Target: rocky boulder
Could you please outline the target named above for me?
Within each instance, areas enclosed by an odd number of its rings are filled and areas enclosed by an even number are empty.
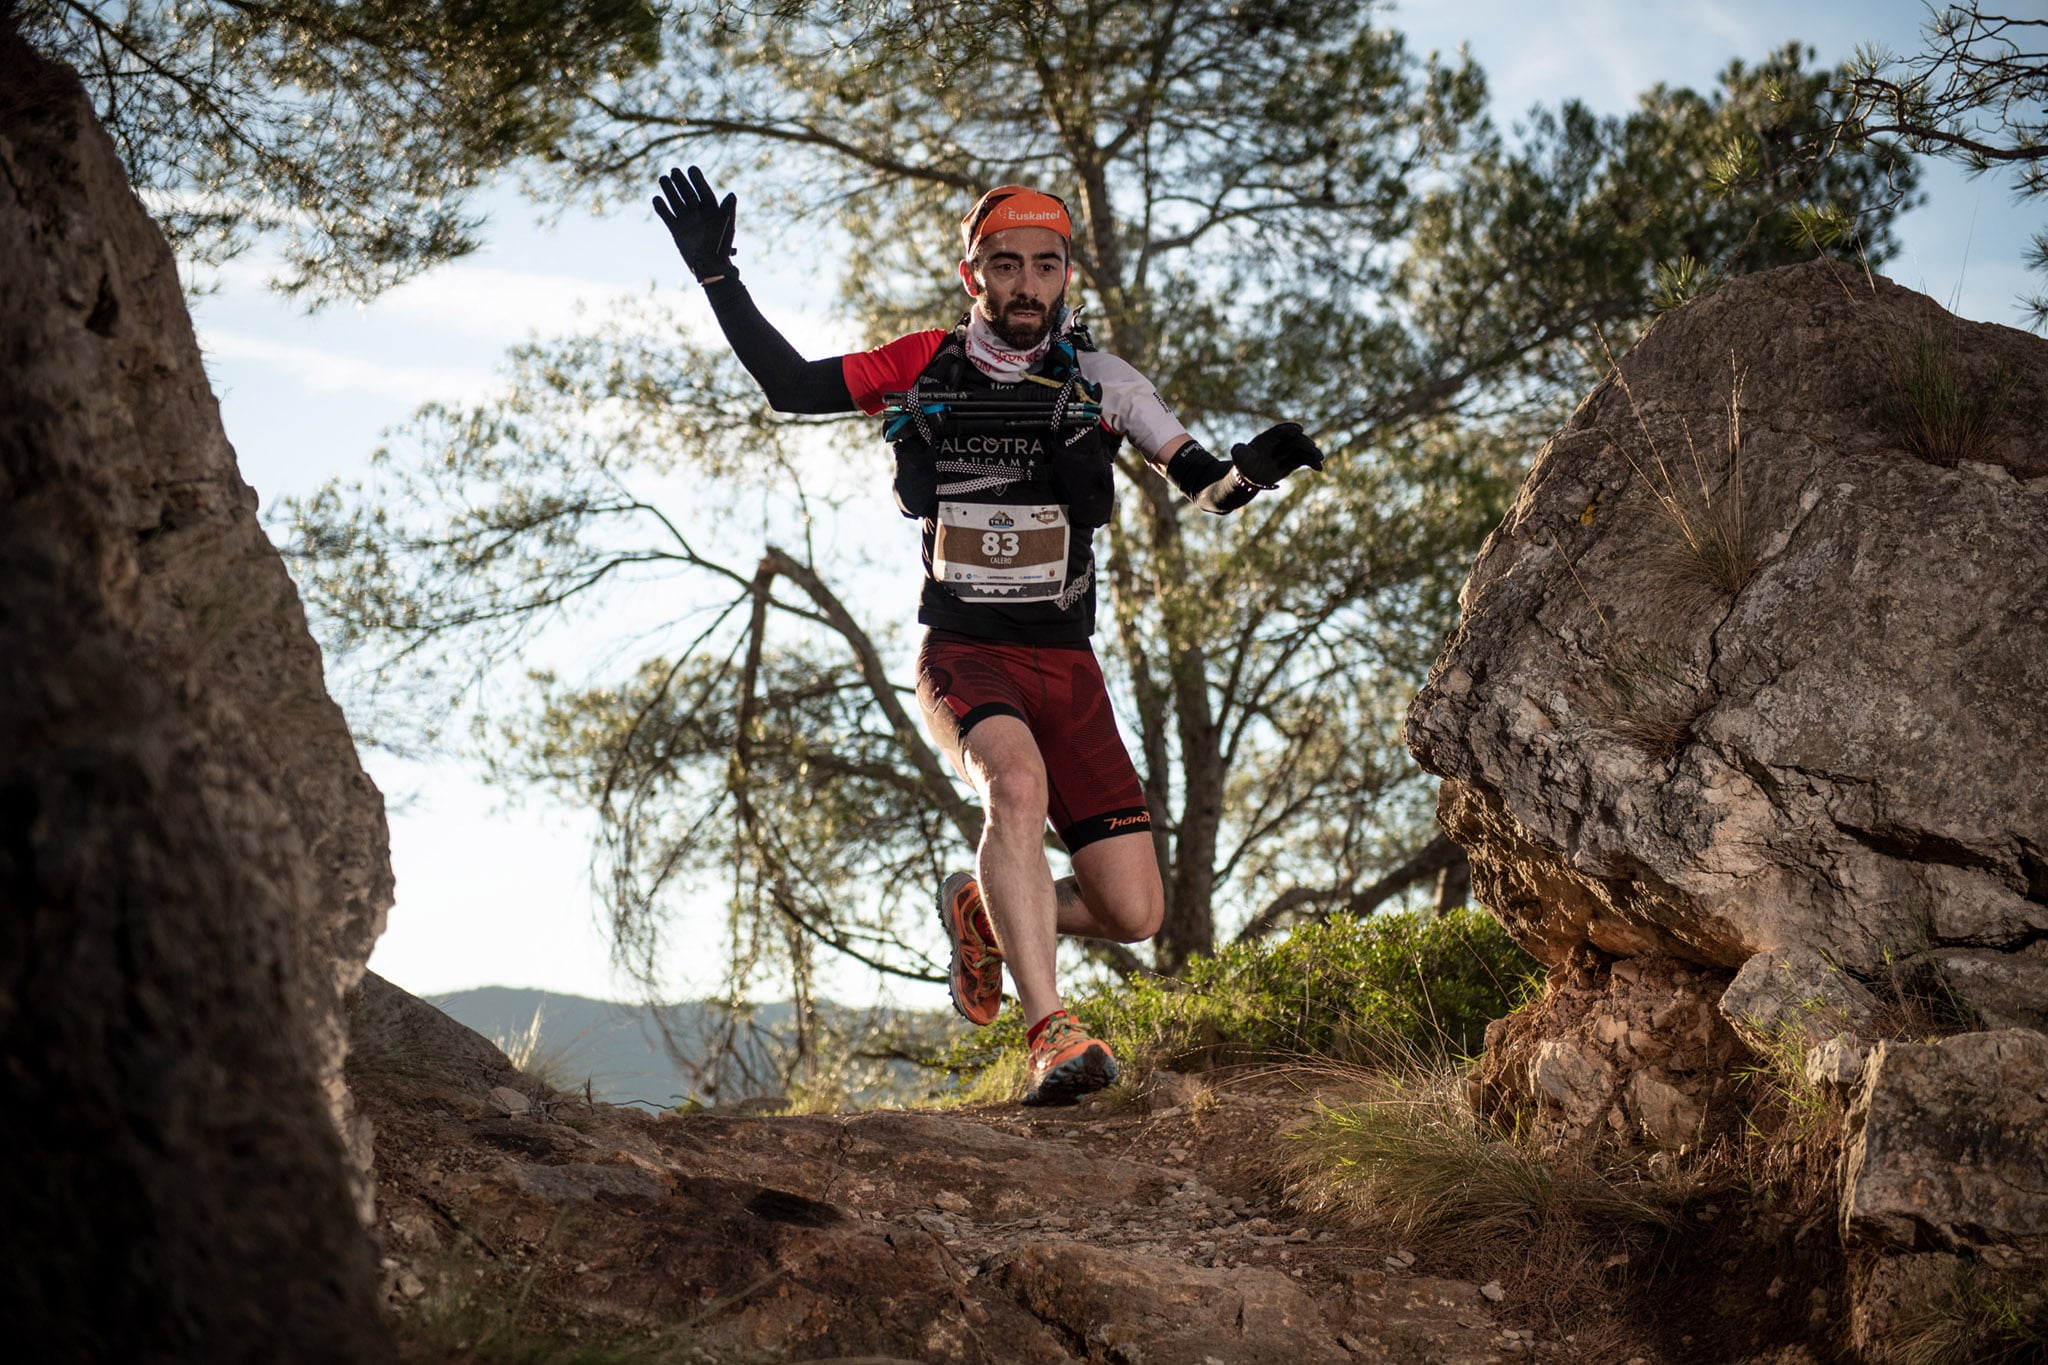
[[[2048,1037],[2028,1029],[1963,1034],[1932,1044],[1878,1043],[1867,1061],[1850,1119],[1841,1210],[1845,1238],[1897,1250],[1967,1252],[1999,1263],[2020,1256],[2048,1260]]]
[[[1737,1115],[1732,1096],[1734,1064],[1748,1054],[1716,1008],[1722,985],[1718,977],[1667,957],[1644,957],[1609,963],[1598,953],[1582,949],[1550,973],[1539,1001],[1488,1027],[1485,1052],[1470,1084],[1474,1108],[1510,1126],[1527,1125],[1556,1145],[1595,1137],[1642,1143],[1663,1150],[1684,1150],[1728,1128]]]
[[[1812,1047],[1843,1033],[1868,1034],[1876,1030],[1879,1007],[1874,995],[1863,983],[1811,948],[1794,947],[1760,952],[1745,962],[1720,997],[1718,1010],[1745,1043],[1761,1053],[1788,1039],[1800,1046]]]
[[[1816,1115],[1847,1113],[1837,1226],[1854,1263],[1847,1294],[1852,1345],[1876,1359],[1974,1264],[2009,1269],[2043,1262],[2048,1110],[2048,770],[2030,759],[2048,739],[2048,340],[1961,319],[1886,281],[1820,261],[1741,279],[1657,321],[1542,452],[1463,590],[1461,624],[1409,712],[1407,739],[1419,763],[1441,777],[1439,820],[1470,857],[1475,895],[1553,972],[1542,998],[1492,1027],[1472,1091],[1480,1111],[1534,1121],[1553,1142],[1677,1145],[1728,1117],[1732,1080],[1763,1057],[1783,1088],[1811,1087]],[[1946,411],[1945,433],[1919,419]]]
[[[2009,328],[1958,321],[1924,297],[1823,261],[1739,279],[1657,322],[1542,452],[1504,523],[1489,537],[1462,596],[1462,622],[1408,716],[1408,743],[1422,766],[1444,777],[1439,816],[1471,858],[1475,895],[1546,963],[1586,944],[1614,957],[1657,953],[1729,971],[1768,949],[1803,947],[1855,972],[1874,972],[1888,955],[1929,950],[1956,963],[1955,987],[2007,1021],[2037,1018],[2048,1002],[2038,943],[2048,934],[2048,769],[2024,759],[2048,741],[2048,341]],[[1954,459],[1924,454],[1899,433],[1904,374],[1927,356],[1968,394],[1996,394],[1988,436]]]
[[[0,1069],[7,1077],[0,1184],[0,1314],[15,1349],[37,1359],[372,1361],[387,1356],[366,1232],[368,1143],[342,1088],[343,994],[357,979],[391,898],[381,798],[360,768],[284,565],[265,537],[219,421],[169,248],[133,192],[75,77],[39,58],[0,23],[0,796]]]

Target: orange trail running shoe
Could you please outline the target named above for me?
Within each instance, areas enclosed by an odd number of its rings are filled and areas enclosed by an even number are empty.
[[[945,880],[938,895],[938,917],[952,944],[949,985],[952,1002],[958,1013],[977,1028],[989,1025],[999,1015],[1002,1003],[1002,958],[974,875],[956,872]]]
[[[1030,1107],[1074,1104],[1083,1095],[1098,1091],[1116,1082],[1119,1068],[1107,1046],[1089,1035],[1072,1015],[1062,1008],[1048,1016],[1035,1041],[1031,1042],[1029,1055],[1031,1087],[1021,1102]]]

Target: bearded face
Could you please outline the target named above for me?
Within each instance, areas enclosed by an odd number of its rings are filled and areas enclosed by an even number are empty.
[[[1064,295],[1063,287],[1047,304],[1027,298],[1013,299],[1003,306],[1001,314],[989,317],[991,328],[1009,347],[1021,351],[1030,351],[1046,338],[1059,311]]]
[[[1063,301],[1069,272],[1066,239],[1044,228],[1020,227],[991,234],[978,243],[973,259],[968,263],[976,289],[977,308],[1004,344],[1021,351],[1031,350],[1047,337]]]

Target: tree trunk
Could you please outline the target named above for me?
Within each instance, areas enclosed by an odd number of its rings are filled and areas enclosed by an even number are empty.
[[[1455,863],[1444,868],[1439,874],[1432,908],[1433,914],[1440,916],[1469,904],[1471,893],[1471,872],[1469,862],[1461,855]]]

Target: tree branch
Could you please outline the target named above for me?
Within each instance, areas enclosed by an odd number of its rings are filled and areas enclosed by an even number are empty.
[[[768,546],[762,564],[772,565],[775,572],[795,583],[814,602],[828,625],[846,641],[854,654],[871,695],[883,713],[901,749],[923,779],[928,793],[969,846],[979,843],[981,822],[975,809],[960,797],[937,754],[929,747],[901,703],[871,638],[817,573],[777,547]]]
[[[1465,859],[1464,850],[1444,835],[1440,834],[1393,870],[1369,886],[1346,897],[1340,905],[1332,905],[1343,893],[1337,889],[1295,888],[1281,894],[1255,915],[1238,934],[1236,941],[1243,943],[1255,942],[1273,932],[1297,907],[1322,903],[1329,907],[1314,911],[1307,918],[1320,921],[1338,910],[1362,918],[1399,893]]]

